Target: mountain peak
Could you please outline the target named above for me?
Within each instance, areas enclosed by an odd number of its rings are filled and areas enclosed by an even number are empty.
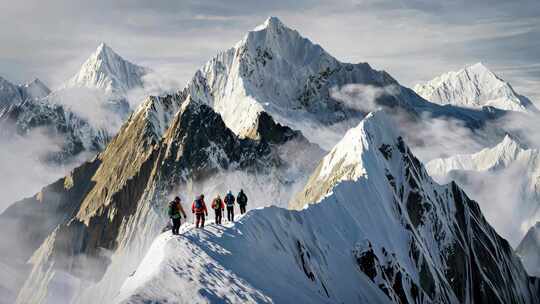
[[[257,27],[253,30],[258,31],[266,29],[282,27],[286,27],[281,21],[278,17],[272,16],[270,16],[261,24],[257,26]]]
[[[97,58],[118,57],[122,57],[116,53],[111,47],[104,42],[101,42],[91,56]]]
[[[65,87],[78,87],[86,88],[101,89],[109,93],[125,95],[127,91],[136,87],[141,87],[143,84],[142,77],[149,72],[149,69],[139,66],[128,61],[123,58],[110,47],[106,43],[102,42],[87,60],[82,64],[80,71],[68,81]]]
[[[27,83],[22,86],[22,89],[24,92],[25,97],[29,97],[35,99],[37,99],[45,97],[51,93],[50,89],[38,78],[34,78],[33,80]]]
[[[478,70],[490,71],[482,62],[478,62],[476,63],[465,67],[465,69]]]
[[[500,146],[511,146],[519,148],[523,150],[527,148],[523,145],[517,140],[512,136],[510,134],[506,134],[502,142],[497,145]]]
[[[481,62],[467,66],[457,71],[453,71],[445,73],[423,84],[416,85],[414,89],[420,96],[432,102],[444,105],[448,104],[462,107],[471,108],[493,107],[503,110],[525,112],[536,112],[537,110],[529,99],[516,93],[509,83],[500,78]]]

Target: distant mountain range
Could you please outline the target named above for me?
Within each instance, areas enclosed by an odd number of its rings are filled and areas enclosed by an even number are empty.
[[[84,151],[96,152],[101,151],[123,122],[132,111],[127,100],[127,92],[132,89],[143,87],[143,76],[151,70],[126,61],[105,44],[101,44],[74,76],[58,89],[52,91],[38,79],[24,85],[15,85],[0,77],[0,123],[6,126],[12,126],[19,135],[23,135],[36,128],[44,128],[53,137],[59,137],[64,140],[59,153],[55,153],[49,157],[60,163]],[[99,121],[93,120],[96,114],[106,117]]]
[[[112,140],[103,140],[103,151],[32,197],[16,202],[0,215],[0,237],[4,238],[0,267],[21,277],[10,290],[17,303],[71,302],[76,303],[245,302],[372,303],[540,303],[540,282],[528,275],[510,245],[487,223],[478,204],[455,183],[438,186],[409,148],[404,134],[392,120],[405,116],[413,121],[421,121],[426,115],[457,120],[472,130],[480,130],[487,122],[505,115],[509,111],[488,107],[477,108],[432,103],[396,81],[388,73],[372,69],[367,63],[344,64],[273,16],[247,34],[239,43],[208,61],[181,90],[174,94],[148,97],[130,114]],[[186,222],[178,238],[162,232],[167,219],[166,208],[169,199],[179,194],[184,205],[203,192],[209,201],[214,195],[244,189],[250,198],[248,213],[221,228],[210,223],[203,231]],[[97,88],[118,97],[135,86],[145,70],[122,61],[103,44],[64,89]],[[381,92],[371,101],[347,102],[334,97],[331,91],[349,85]],[[340,134],[341,139],[325,137],[327,130],[350,129]]]

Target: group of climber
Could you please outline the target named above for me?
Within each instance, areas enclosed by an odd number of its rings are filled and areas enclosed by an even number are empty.
[[[215,223],[221,225],[222,223],[222,217],[226,207],[227,213],[227,218],[229,222],[234,222],[234,208],[235,202],[239,205],[241,215],[245,213],[248,200],[247,196],[242,189],[241,189],[236,198],[231,191],[228,191],[223,200],[219,194],[212,201],[211,207],[214,211],[215,217]],[[179,197],[175,197],[175,199],[169,203],[168,214],[172,222],[172,232],[174,235],[178,235],[182,216],[187,220],[187,216],[181,204],[181,200]],[[208,216],[208,212],[204,198],[204,194],[200,194],[192,203],[192,212],[195,217],[195,224],[196,228],[204,228],[205,217]]]

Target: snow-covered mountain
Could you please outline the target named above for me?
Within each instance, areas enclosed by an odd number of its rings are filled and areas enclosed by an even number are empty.
[[[343,64],[275,18],[270,18],[232,48],[219,54],[198,71],[185,88],[176,94],[147,98],[132,114],[99,155],[32,197],[16,203],[0,216],[0,232],[13,233],[22,227],[26,229],[5,248],[16,248],[17,261],[30,262],[20,271],[26,277],[17,298],[17,303],[68,302],[84,303],[107,302],[120,295],[134,302],[155,299],[153,291],[166,292],[167,282],[184,282],[187,289],[205,287],[214,293],[183,294],[179,296],[212,301],[221,296],[248,301],[285,300],[286,291],[291,290],[306,302],[367,301],[383,302],[451,303],[481,301],[533,303],[538,294],[508,246],[485,222],[478,208],[456,185],[438,186],[432,181],[383,114],[370,115],[363,123],[349,133],[323,161],[303,191],[290,205],[299,210],[309,203],[318,203],[300,212],[271,207],[248,213],[237,225],[224,228],[211,227],[205,232],[187,231],[180,240],[159,236],[166,219],[165,205],[171,197],[179,194],[185,203],[201,192],[209,197],[244,187],[250,197],[250,208],[274,205],[286,206],[316,167],[324,152],[315,143],[328,147],[322,135],[329,128],[353,124],[366,114],[364,105],[345,103],[332,97],[332,88],[353,85],[385,91],[373,103],[406,110],[414,116],[423,112],[460,119],[472,128],[478,126],[494,112],[433,105],[398,83],[386,73],[374,70],[367,64]],[[199,264],[205,252],[214,258],[208,267],[177,276],[169,268],[186,265],[186,257]],[[100,76],[90,76],[89,84],[105,84],[105,90],[117,82]],[[106,55],[96,66],[105,71],[118,71]],[[152,252],[164,252],[163,258],[141,264],[150,247]],[[214,290],[221,279],[243,291]],[[226,277],[210,277],[216,272],[213,268],[228,271]],[[179,243],[187,256],[179,256],[174,250]],[[195,285],[206,280],[217,283],[212,286]],[[48,221],[33,224],[44,213]],[[291,279],[284,286],[276,277]],[[141,274],[143,280],[128,280]],[[241,260],[254,262],[242,265]],[[227,278],[239,279],[232,283]]]
[[[506,136],[503,141],[493,147],[484,149],[474,154],[458,155],[443,159],[437,159],[430,161],[427,165],[428,172],[440,182],[447,182],[455,179],[475,200],[479,201],[481,209],[489,221],[501,235],[508,239],[513,246],[517,246],[523,236],[540,218],[540,151],[536,149],[530,149],[521,145],[510,136]]]
[[[487,119],[487,113],[462,109],[444,108],[426,101],[409,89],[402,86],[386,72],[374,70],[368,63],[353,64],[340,62],[318,45],[303,37],[295,30],[289,28],[276,17],[270,17],[261,25],[252,30],[232,48],[220,53],[205,64],[195,75],[187,87],[191,95],[210,106],[222,116],[228,127],[241,137],[259,138],[258,119],[261,113],[266,113],[279,123],[300,131],[311,141],[329,150],[340,138],[341,134],[358,123],[361,118],[375,107],[398,107],[412,113],[428,112],[434,116],[449,116],[464,121],[472,127],[480,125],[480,121]],[[373,100],[359,100],[349,103],[344,102],[334,97],[331,91],[346,86],[356,86],[365,91],[369,90],[380,92]],[[331,137],[328,130],[339,125],[338,136]]]
[[[43,161],[56,163],[60,164],[68,162],[74,157],[83,152],[87,152],[94,153],[103,149],[110,139],[111,135],[106,129],[101,129],[93,126],[85,119],[73,112],[68,110],[61,105],[49,103],[44,101],[30,100],[27,100],[10,106],[4,113],[0,115],[0,125],[4,128],[2,133],[11,132],[12,129],[17,134],[2,134],[3,138],[9,139],[12,136],[24,135],[35,129],[40,128],[44,130],[44,135],[47,135],[51,141],[56,141],[58,144],[59,151],[54,150],[44,156]]]
[[[22,85],[16,85],[1,77],[0,78],[0,114],[6,109],[13,104],[19,103],[29,99],[38,99],[42,98],[46,96],[50,93],[50,89],[42,82],[37,78],[30,82]]]
[[[78,169],[77,173],[60,180],[54,194],[46,190],[32,198],[14,204],[0,218],[0,222],[10,223],[13,214],[18,214],[24,224],[32,220],[37,208],[44,208],[53,213],[63,209],[50,226],[31,228],[28,237],[15,240],[32,246],[21,254],[22,259],[31,257],[32,269],[19,295],[19,303],[42,303],[46,297],[56,298],[59,293],[65,296],[73,295],[65,289],[55,289],[68,278],[85,286],[97,285],[87,291],[73,285],[72,292],[81,292],[79,302],[94,301],[97,295],[106,301],[134,269],[166,221],[164,209],[168,198],[180,189],[184,201],[189,201],[195,193],[224,193],[229,189],[248,188],[254,206],[287,202],[294,191],[297,182],[301,182],[314,167],[314,161],[323,154],[318,147],[307,142],[300,134],[282,126],[274,129],[273,138],[285,139],[277,143],[238,138],[225,125],[220,116],[209,107],[196,101],[188,95],[177,94],[163,97],[151,97],[134,113],[107,147],[95,160]],[[287,152],[295,146],[294,156]],[[112,254],[103,255],[104,249]],[[81,244],[80,239],[90,240]]]
[[[143,77],[151,71],[149,69],[132,63],[124,59],[105,43],[101,43],[96,50],[83,64],[78,72],[69,80],[65,84],[65,88],[90,88],[101,89],[108,93],[115,94],[125,97],[129,90],[143,86]]]
[[[143,76],[150,71],[123,59],[108,46],[102,43],[86,61],[75,76],[68,81],[61,88],[51,91],[38,79],[21,86],[15,86],[2,79],[0,81],[2,87],[0,95],[5,100],[0,115],[0,123],[14,126],[19,135],[23,135],[37,128],[44,128],[55,140],[59,138],[63,141],[60,153],[52,153],[51,158],[61,163],[82,152],[89,152],[93,153],[103,150],[106,144],[120,127],[131,111],[127,96],[129,90],[143,87]]]
[[[533,226],[531,227],[517,248],[516,252],[520,257],[522,261],[524,266],[527,270],[529,274],[533,276],[540,277],[540,222],[538,222]]]
[[[40,80],[36,77],[34,80],[21,86],[21,90],[23,94],[23,99],[34,99],[34,100],[38,99],[43,98],[50,94],[51,90]]]
[[[524,112],[539,112],[533,104],[528,98],[515,92],[511,85],[496,75],[481,63],[477,63],[466,67],[458,71],[454,71],[443,74],[424,84],[418,84],[413,89],[421,96],[429,101],[443,105],[452,105],[470,108],[480,108],[488,106],[504,110]]]
[[[250,211],[233,225],[229,223],[222,227],[212,225],[204,230],[191,229],[191,225],[184,226],[182,235],[177,238],[166,233],[158,237],[137,269],[125,282],[114,301],[121,303],[202,302],[285,303],[289,302],[322,303],[538,303],[540,292],[527,275],[518,258],[507,243],[486,222],[477,205],[454,183],[443,186],[436,184],[427,174],[422,165],[412,154],[386,115],[380,112],[367,116],[358,127],[351,130],[321,162],[303,191],[290,206],[298,211],[269,207]]]

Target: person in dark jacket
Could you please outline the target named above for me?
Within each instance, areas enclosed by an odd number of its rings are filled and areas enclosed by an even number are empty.
[[[187,217],[181,205],[181,200],[179,197],[175,197],[174,201],[169,202],[168,210],[168,214],[172,222],[172,234],[174,235],[178,235],[179,233],[179,228],[181,224],[181,220],[182,214],[185,220]]]
[[[246,207],[248,200],[247,196],[246,195],[243,190],[244,189],[241,189],[237,196],[237,202],[240,208],[241,215],[242,213],[243,215],[246,211]]]
[[[196,228],[203,228],[204,226],[205,220],[205,216],[208,216],[206,205],[204,201],[204,195],[202,194],[193,202],[192,207],[192,213],[195,214],[196,220]]]
[[[215,213],[215,223],[220,225],[222,221],[222,214],[224,210],[224,204],[220,196],[221,195],[217,195],[216,199],[215,197],[214,199],[211,206]]]
[[[225,199],[225,203],[227,210],[227,217],[228,221],[233,222],[234,222],[234,208],[235,198],[231,191],[230,191],[226,194]]]

